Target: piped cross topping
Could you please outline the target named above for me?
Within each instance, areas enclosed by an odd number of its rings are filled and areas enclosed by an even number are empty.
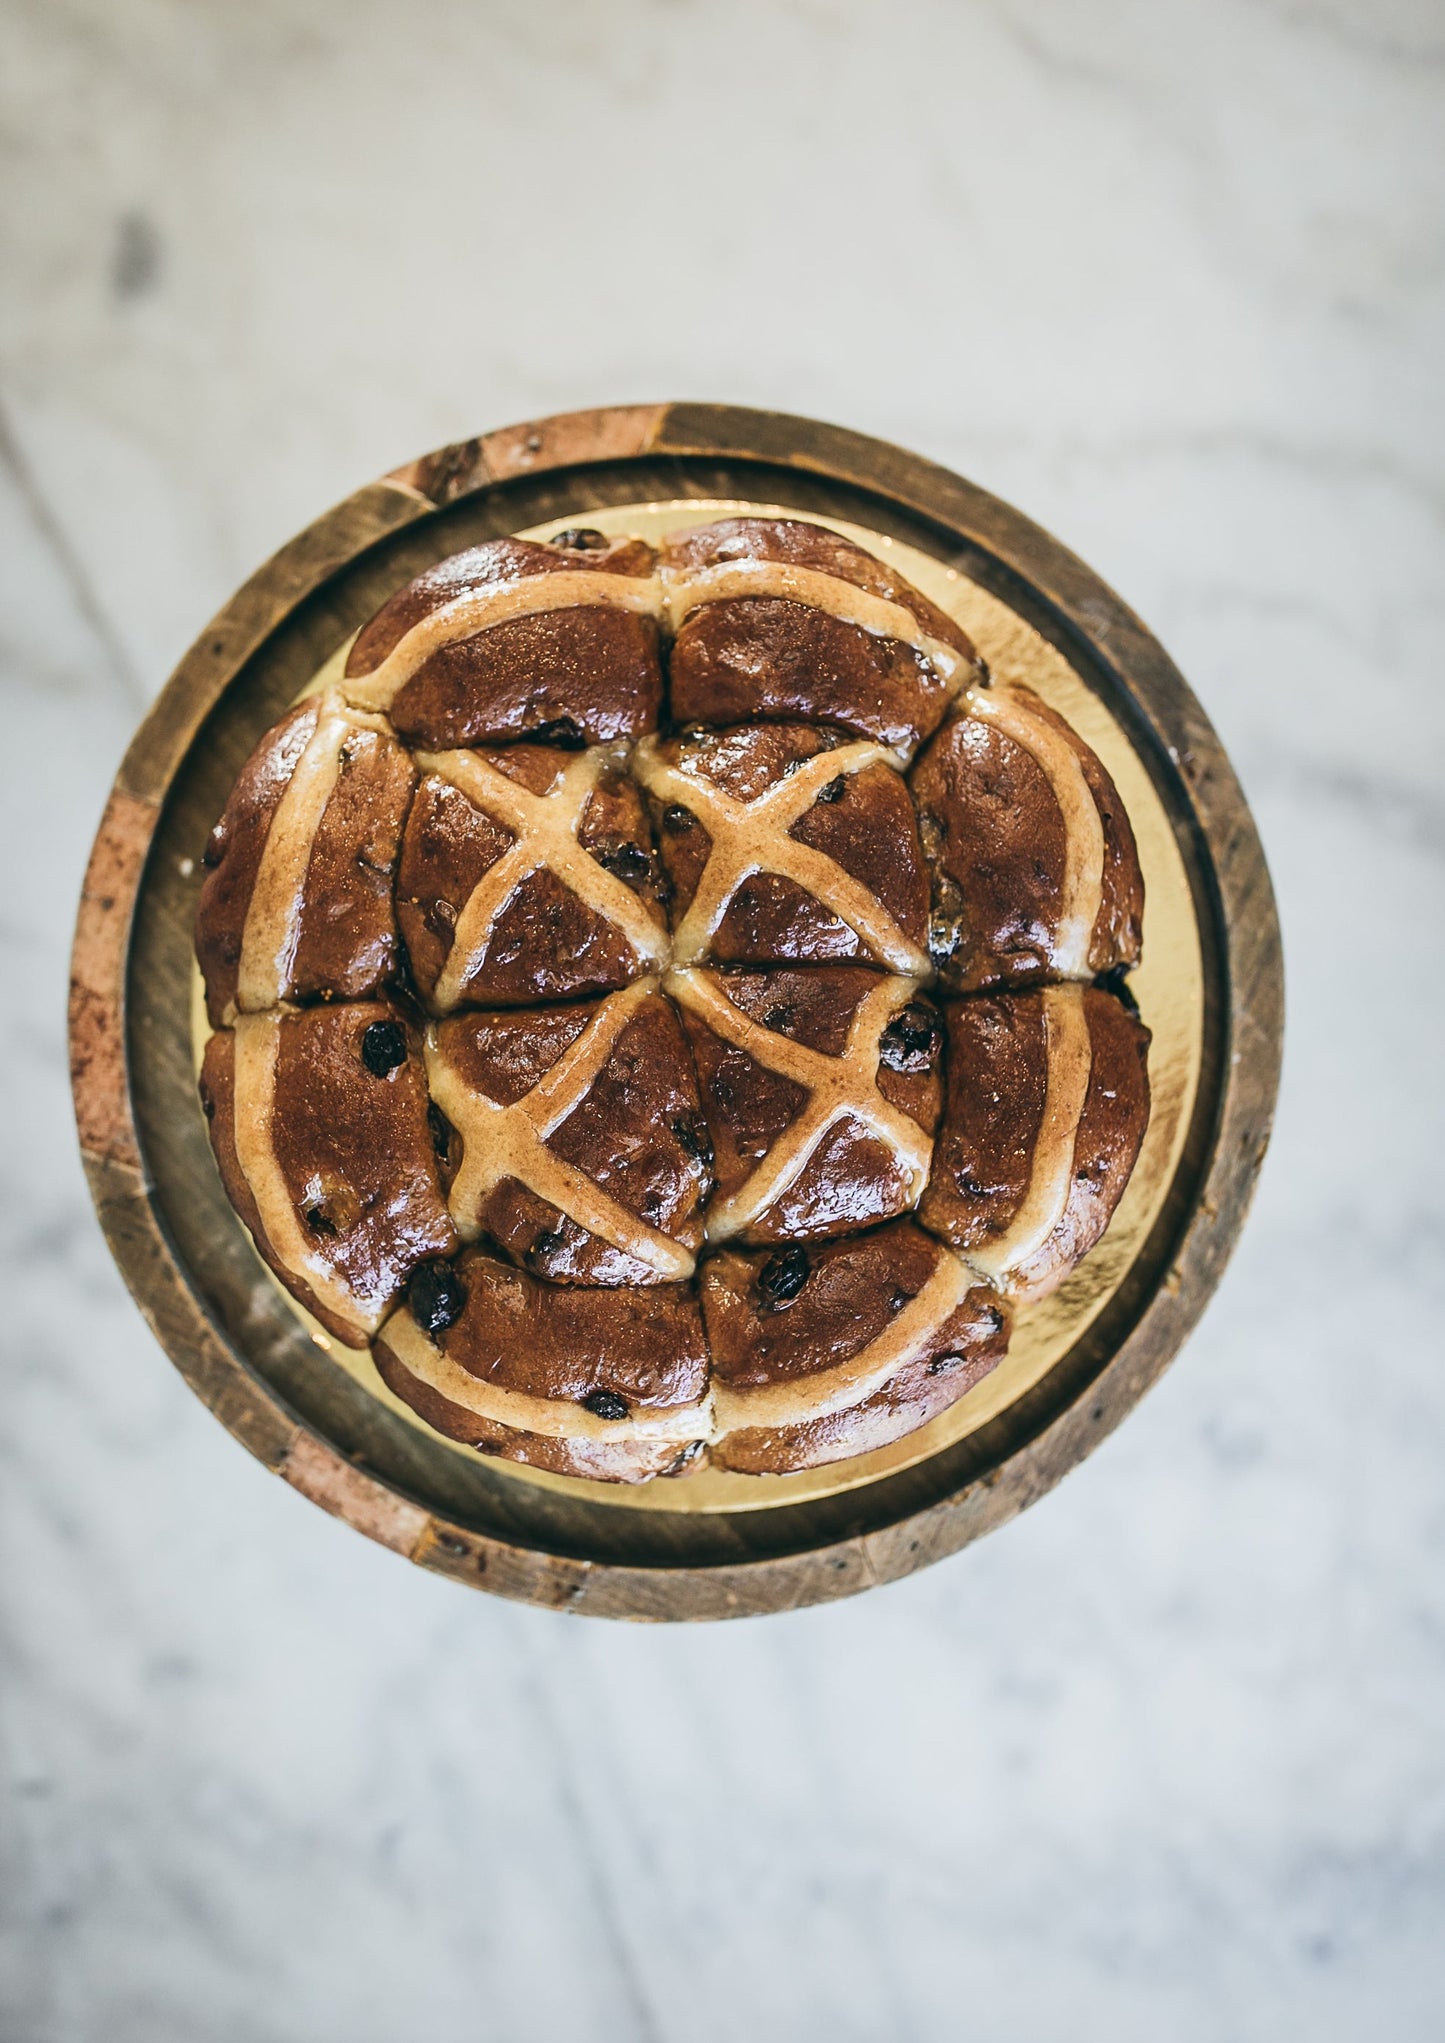
[[[913,612],[904,605],[866,589],[845,578],[799,564],[763,558],[726,559],[703,567],[685,568],[664,564],[659,571],[665,594],[665,616],[674,635],[695,610],[707,604],[731,600],[759,598],[789,600],[823,612],[876,636],[890,638],[908,645],[931,664],[944,683],[954,686],[970,669],[962,652],[927,632]]]
[[[450,782],[478,808],[512,832],[516,840],[482,877],[459,914],[451,947],[431,999],[436,1011],[446,1014],[458,1005],[471,978],[483,964],[495,925],[523,881],[538,870],[549,870],[590,908],[619,928],[644,968],[661,966],[668,954],[668,936],[640,898],[577,840],[586,807],[604,774],[621,763],[626,748],[595,747],[570,758],[548,794],[536,796],[473,751],[417,752],[418,767]]]
[[[922,978],[930,972],[929,957],[910,940],[871,890],[820,850],[788,834],[832,782],[876,764],[896,765],[892,753],[874,742],[848,743],[804,761],[752,802],[738,800],[702,774],[668,763],[651,737],[637,746],[632,767],[637,778],[656,797],[685,806],[702,824],[711,839],[711,851],[694,895],[672,938],[674,964],[684,968],[701,962],[739,887],[755,873],[780,874],[796,883],[852,928],[878,961],[897,971]]]
[[[506,1106],[464,1081],[448,1060],[435,1028],[428,1032],[426,1056],[431,1096],[463,1138],[464,1157],[448,1201],[459,1232],[471,1240],[481,1231],[481,1213],[488,1195],[504,1179],[513,1178],[597,1237],[636,1259],[666,1282],[690,1278],[696,1262],[690,1250],[625,1207],[584,1172],[549,1150],[546,1140],[582,1102],[642,1003],[658,991],[655,978],[642,979],[602,1001],[580,1034],[528,1093]]]
[[[888,1146],[908,1184],[908,1204],[915,1204],[926,1182],[932,1151],[932,1139],[911,1117],[884,1099],[876,1084],[880,1040],[893,1017],[914,997],[916,981],[900,977],[881,978],[856,1006],[841,1055],[829,1055],[788,1039],[747,1016],[725,995],[725,982],[706,972],[686,968],[669,973],[664,989],[719,1037],[769,1069],[806,1088],[809,1100],[740,1187],[728,1197],[715,1199],[707,1215],[707,1236],[714,1242],[741,1234],[799,1179],[826,1133],[844,1119],[853,1119]]]
[[[561,567],[551,572],[505,576],[464,591],[419,619],[375,668],[364,675],[347,677],[342,685],[348,700],[361,708],[389,710],[399,693],[434,655],[493,626],[554,611],[600,605],[654,618],[660,616],[664,600],[656,576],[631,576],[600,570]]]

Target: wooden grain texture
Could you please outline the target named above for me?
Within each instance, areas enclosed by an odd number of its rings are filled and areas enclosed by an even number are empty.
[[[1242,1225],[1273,1116],[1283,1020],[1280,938],[1261,848],[1233,772],[1203,712],[1157,643],[1124,603],[1041,528],[961,478],[900,449],[816,422],[729,407],[684,404],[607,408],[521,424],[426,455],[325,514],[247,582],[185,657],[128,751],[97,838],[78,916],[71,991],[72,1070],[81,1146],[99,1217],[120,1268],[163,1346],[207,1405],[250,1451],[323,1508],[409,1559],[475,1587],[559,1610],[644,1620],[741,1616],[829,1600],[901,1577],[961,1547],[1042,1496],[1129,1411],[1172,1358],[1208,1301]],[[755,497],[859,521],[923,546],[993,589],[1063,650],[1129,729],[1172,816],[1194,895],[1206,975],[1205,1057],[1194,1118],[1170,1198],[1117,1296],[1048,1377],[987,1426],[911,1470],[808,1505],[729,1515],[618,1512],[516,1482],[417,1434],[309,1348],[298,1322],[263,1279],[244,1233],[220,1191],[193,1092],[186,999],[199,848],[246,751],[316,665],[402,581],[459,545],[605,503],[682,495]]]
[[[446,447],[404,466],[386,478],[389,483],[415,492],[436,506],[446,505],[489,484],[560,468],[637,457],[652,449],[670,409],[662,404],[598,409],[527,422]]]
[[[124,978],[132,918],[144,862],[160,811],[157,802],[138,798],[118,785],[110,795],[92,850],[83,886],[72,953],[69,993],[69,1034],[72,1089],[82,1152],[89,1158],[124,1164],[139,1174],[140,1158],[130,1107],[124,1043]]]

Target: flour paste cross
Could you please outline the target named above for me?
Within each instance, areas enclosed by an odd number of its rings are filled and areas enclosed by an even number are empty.
[[[712,839],[708,860],[692,900],[673,938],[673,959],[678,966],[690,966],[708,955],[709,946],[738,887],[751,875],[766,871],[789,878],[813,895],[856,932],[878,960],[899,971],[922,977],[930,971],[930,960],[907,936],[869,889],[821,851],[788,835],[793,825],[814,804],[822,788],[841,775],[857,773],[876,763],[894,765],[890,752],[869,741],[847,744],[807,760],[753,802],[739,801],[702,775],[666,763],[652,738],[639,743],[634,758],[634,774],[654,795],[684,805],[696,815]]]
[[[549,794],[536,796],[472,751],[417,752],[417,765],[456,786],[475,806],[514,833],[516,840],[479,880],[457,919],[452,945],[432,997],[434,1007],[445,1014],[458,1006],[468,980],[482,963],[496,923],[521,883],[534,872],[549,869],[587,906],[619,928],[643,966],[661,966],[668,954],[667,934],[629,887],[608,871],[578,842],[577,835],[587,804],[605,772],[620,765],[626,748],[594,747],[569,759]]]
[[[880,980],[855,1009],[842,1055],[834,1057],[803,1046],[751,1019],[732,1003],[713,974],[687,969],[670,972],[664,989],[723,1039],[767,1067],[806,1088],[809,1101],[737,1191],[711,1205],[707,1219],[708,1240],[726,1240],[744,1231],[798,1180],[825,1134],[846,1117],[858,1121],[890,1148],[908,1183],[908,1204],[913,1206],[922,1194],[932,1154],[932,1140],[912,1118],[883,1099],[876,1082],[880,1037],[891,1019],[916,993],[914,980],[894,977]]]
[[[621,1205],[584,1172],[547,1149],[547,1139],[579,1105],[611,1055],[616,1042],[643,1002],[658,991],[656,978],[646,978],[604,999],[575,1041],[522,1099],[504,1106],[465,1082],[443,1055],[435,1025],[427,1031],[426,1058],[430,1094],[464,1140],[464,1157],[448,1201],[459,1232],[471,1240],[481,1231],[481,1210],[488,1194],[502,1179],[513,1178],[596,1236],[639,1261],[667,1281],[682,1281],[692,1276],[696,1260],[689,1250]]]

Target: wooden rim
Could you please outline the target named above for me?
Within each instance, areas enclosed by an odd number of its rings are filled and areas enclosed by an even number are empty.
[[[72,1080],[82,1156],[98,1214],[118,1265],[154,1332],[194,1390],[249,1451],[324,1508],[421,1565],[515,1599],[602,1615],[646,1619],[713,1618],[800,1607],[898,1578],[961,1547],[1042,1496],[1122,1419],[1178,1351],[1211,1295],[1238,1236],[1267,1143],[1278,1081],[1283,1015],[1281,943],[1270,883],[1253,821],[1221,744],[1181,676],[1143,625],[1089,569],[1023,515],[948,471],[882,442],[801,418],[729,407],[673,403],[562,414],[447,447],[359,491],[299,535],[243,586],[184,657],[127,751],[102,819],[83,889],[72,960],[70,1023]],[[172,926],[198,823],[183,814],[185,776],[203,729],[262,668],[281,637],[339,638],[337,603],[366,603],[365,580],[417,551],[434,558],[455,531],[515,529],[577,505],[649,495],[752,495],[824,509],[849,501],[990,585],[1065,651],[1125,718],[1169,804],[1192,886],[1206,963],[1205,1068],[1175,1192],[1114,1303],[1050,1377],[989,1425],[915,1471],[821,1505],[752,1513],[767,1529],[666,1533],[671,1514],[609,1514],[652,1520],[647,1552],[601,1551],[585,1510],[552,1509],[520,1522],[514,1499],[479,1482],[458,1507],[438,1504],[434,1462],[383,1432],[317,1422],[266,1325],[221,1297],[202,1234],[188,1236],[180,1165],[168,1147],[181,1074],[146,981],[165,894]]]

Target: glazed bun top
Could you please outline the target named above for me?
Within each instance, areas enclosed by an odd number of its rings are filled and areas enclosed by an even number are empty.
[[[809,603],[815,607],[848,609],[850,601],[825,585],[841,581],[908,615],[897,619],[875,612],[874,625],[894,624],[909,641],[920,635],[946,651],[935,661],[945,681],[953,681],[960,672],[977,679],[984,671],[976,650],[962,627],[881,559],[832,529],[800,520],[736,516],[671,537],[660,552],[664,577],[707,602],[754,592]],[[674,622],[679,624],[693,603],[673,597]]]
[[[393,596],[357,635],[347,662],[347,679],[372,678],[416,626],[452,613],[458,602],[474,605],[471,633],[500,618],[486,616],[484,605],[507,603],[506,592],[528,581],[531,612],[525,604],[513,606],[511,615],[533,614],[571,604],[544,602],[536,577],[605,575],[645,582],[654,574],[656,552],[642,540],[604,540],[601,535],[578,531],[547,544],[504,537],[471,547],[428,568]],[[607,600],[627,604],[626,587],[608,592]],[[590,587],[586,596],[573,592],[572,605],[598,600]],[[459,642],[463,634],[448,632],[449,642]]]
[[[564,544],[544,545],[512,539],[492,540],[436,565],[399,592],[358,635],[348,659],[344,688],[348,701],[387,713],[396,732],[408,742],[442,747],[530,738],[573,746],[633,738],[657,727],[662,691],[658,622],[662,608],[655,553],[641,541],[591,542],[602,537],[574,531]]]

